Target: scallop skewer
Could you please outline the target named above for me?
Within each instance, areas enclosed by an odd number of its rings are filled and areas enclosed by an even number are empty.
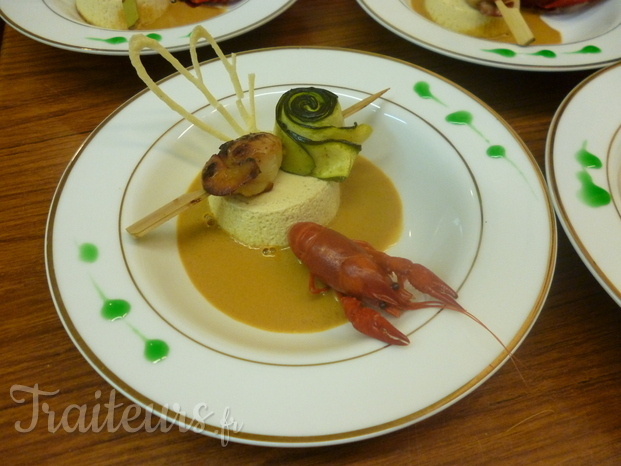
[[[209,196],[205,190],[202,189],[186,193],[152,212],[126,228],[126,231],[135,237],[140,238],[159,226],[178,215],[189,208],[197,204]],[[348,117],[359,111],[370,104],[384,94],[389,89],[385,89],[370,96],[362,100],[342,111],[343,117]]]

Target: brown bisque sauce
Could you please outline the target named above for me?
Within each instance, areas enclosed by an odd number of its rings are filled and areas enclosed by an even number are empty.
[[[171,3],[163,16],[148,24],[136,28],[137,30],[160,29],[170,28],[188,25],[200,22],[224,13],[228,10],[223,6],[200,5],[194,8],[181,0]]]
[[[178,249],[185,268],[193,284],[213,306],[238,321],[268,331],[288,333],[310,333],[326,330],[347,322],[343,311],[332,292],[316,295],[309,292],[309,271],[297,259],[289,248],[265,250],[251,249],[236,242],[220,228],[206,226],[205,216],[210,214],[208,202],[203,202],[178,216]],[[336,217],[329,226],[351,238],[366,240],[381,251],[397,241],[402,229],[402,204],[398,193],[391,181],[381,170],[365,158],[359,156],[349,177],[341,186],[341,204]],[[188,190],[201,189],[198,177]]]

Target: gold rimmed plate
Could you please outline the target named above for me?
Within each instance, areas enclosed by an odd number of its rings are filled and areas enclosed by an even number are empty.
[[[546,148],[546,169],[550,193],[560,221],[578,254],[594,276],[613,299],[621,306],[621,117],[619,110],[621,103],[621,64],[616,64],[591,75],[578,85],[564,100],[557,111],[550,127]]]
[[[136,31],[124,31],[101,28],[89,24],[80,16],[75,5],[75,0],[0,0],[0,16],[16,30],[33,39],[52,46],[68,50],[86,53],[108,55],[128,55],[128,43],[131,36]],[[188,49],[188,37],[194,27],[198,24],[208,28],[217,41],[221,41],[232,38],[252,30],[275,18],[295,3],[295,0],[236,0],[225,7],[224,13],[205,20],[178,27],[140,31],[159,41],[167,49],[172,52]]]
[[[46,242],[46,257],[51,291],[60,316],[76,346],[102,376],[131,399],[161,415],[216,438],[221,432],[220,420],[226,413],[238,421],[239,431],[231,434],[231,441],[273,446],[312,446],[348,442],[388,433],[426,418],[464,397],[493,374],[510,357],[489,333],[462,314],[427,309],[404,314],[396,324],[412,341],[408,347],[388,347],[357,332],[347,324],[321,333],[283,334],[264,331],[236,322],[210,305],[190,283],[176,249],[176,224],[171,221],[138,242],[123,230],[132,221],[185,191],[219,143],[173,113],[150,92],[142,92],[120,107],[92,133],[66,169],[51,207]],[[335,91],[344,109],[381,89],[391,88],[384,96],[355,115],[356,121],[375,128],[362,153],[392,179],[403,202],[404,228],[399,240],[388,252],[425,264],[460,292],[460,303],[488,325],[513,352],[526,336],[542,308],[551,282],[556,254],[556,226],[542,176],[535,161],[515,132],[489,107],[448,80],[410,64],[382,56],[339,49],[293,47],[239,53],[236,63],[241,76],[255,72],[258,126],[270,131],[274,123],[274,108],[279,96],[290,88],[312,85]],[[200,103],[200,95],[182,76],[174,75],[160,82],[164,91],[209,124],[221,125],[211,106]],[[220,101],[234,112],[234,96],[226,74],[218,61],[202,64],[203,74]],[[214,414],[204,420],[205,406]],[[382,73],[360,73],[370,69],[381,69]]]
[[[412,0],[357,0],[360,6],[373,18],[392,32],[415,44],[444,55],[458,59],[487,66],[530,71],[566,71],[601,68],[621,59],[621,4],[616,0],[600,0],[582,9],[558,14],[547,14],[540,16],[547,25],[560,33],[562,42],[551,44],[534,44],[524,47],[509,43],[474,37],[445,28],[421,15],[412,7]]]

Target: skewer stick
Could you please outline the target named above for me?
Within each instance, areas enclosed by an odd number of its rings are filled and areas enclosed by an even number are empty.
[[[387,88],[368,97],[353,105],[342,111],[343,118],[350,116],[368,105],[377,99],[390,89]]]
[[[495,3],[518,45],[525,46],[533,42],[535,39],[534,35],[530,29],[520,11],[520,0],[514,0],[512,7],[508,7],[502,0],[495,0]]]
[[[126,231],[136,238],[140,238],[167,221],[178,215],[192,206],[200,202],[210,195],[202,189],[184,194],[157,209],[126,228]],[[348,117],[370,104],[386,92],[388,88],[364,99],[342,111],[343,117]]]
[[[184,194],[147,215],[133,224],[127,227],[126,231],[137,238],[141,237],[159,226],[170,219],[178,215],[193,205],[198,203],[210,195],[202,189]]]

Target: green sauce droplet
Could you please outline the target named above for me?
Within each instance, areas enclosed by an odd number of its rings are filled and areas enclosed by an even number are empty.
[[[588,45],[577,51],[571,53],[590,54],[601,53],[601,49],[596,46],[590,45]]]
[[[596,185],[593,181],[590,175],[587,172],[583,171],[576,174],[582,186],[578,193],[579,198],[587,205],[593,207],[600,207],[609,204],[611,200],[610,194],[604,189]]]
[[[433,96],[430,90],[430,87],[428,83],[424,81],[420,81],[416,83],[415,84],[413,88],[416,93],[422,98],[427,99],[433,98]]]
[[[509,49],[506,49],[500,48],[498,49],[485,49],[482,51],[493,53],[500,55],[504,57],[511,58],[516,57],[517,53]]]
[[[582,167],[587,168],[591,168],[598,169],[603,166],[601,160],[595,155],[591,153],[586,150],[586,141],[582,147],[575,155],[578,162]]]
[[[98,253],[99,255],[98,249],[94,244],[90,243],[84,243],[79,246],[79,259],[84,262],[93,263],[98,259]]]
[[[499,145],[492,145],[487,149],[486,153],[489,157],[494,158],[504,158],[506,155],[506,151],[504,147]]]
[[[120,36],[115,36],[117,37],[113,37],[106,39],[96,38],[92,37],[88,37],[89,40],[99,41],[101,42],[105,42],[112,45],[115,45],[128,42],[127,38]]]
[[[458,111],[448,115],[446,118],[446,121],[453,124],[462,125],[471,125],[473,118],[472,114],[466,111]]]
[[[120,299],[106,299],[101,309],[101,315],[106,319],[112,321],[124,318],[130,311],[131,306],[127,301]]]
[[[153,339],[145,341],[145,350],[144,354],[147,360],[154,362],[158,362],[164,359],[168,356],[169,351],[169,347],[164,341],[157,339]]]
[[[578,197],[587,205],[593,207],[599,207],[609,204],[611,200],[611,196],[609,192],[595,184],[587,169],[600,169],[603,165],[601,160],[595,155],[591,153],[586,149],[587,141],[584,141],[580,150],[577,151],[575,155],[577,162],[582,166],[583,170],[577,173],[577,178],[581,183],[581,187],[578,193]]]
[[[444,105],[441,101],[432,94],[429,83],[424,81],[420,81],[415,84],[413,88],[416,94],[420,97],[424,99],[431,99],[435,101]]]
[[[127,38],[122,36],[116,36],[105,39],[93,37],[88,37],[89,40],[104,42],[112,45],[116,45],[129,42]],[[145,36],[157,41],[161,41],[163,37],[159,34],[154,33],[150,33]]]
[[[457,125],[466,125],[470,127],[473,131],[481,137],[487,142],[489,142],[485,136],[472,124],[474,117],[470,112],[466,111],[457,111],[446,116],[445,119],[449,123]]]
[[[536,56],[541,56],[547,58],[554,58],[557,56],[555,52],[548,50],[544,50],[546,49],[530,54]]]

